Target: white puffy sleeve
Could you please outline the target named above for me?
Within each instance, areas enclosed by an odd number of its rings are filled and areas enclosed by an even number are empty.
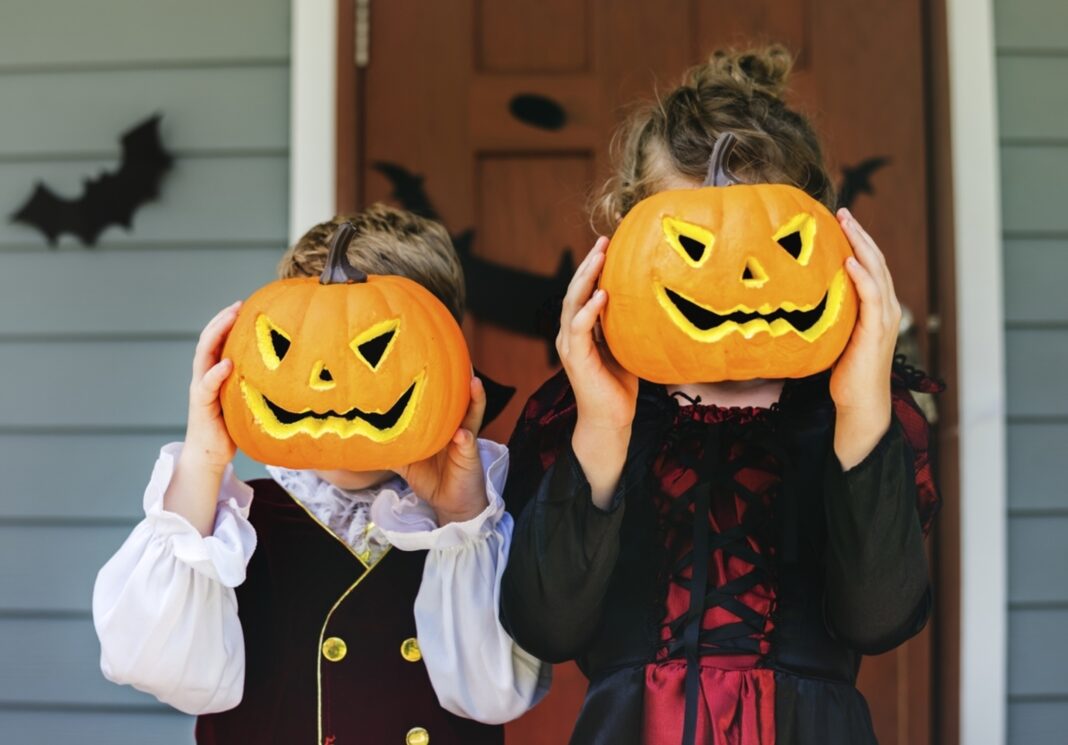
[[[498,612],[501,580],[506,564],[513,527],[512,517],[505,511],[502,494],[508,468],[508,448],[488,440],[479,440],[480,455],[486,475],[488,506],[481,514],[466,522],[437,527],[433,509],[414,495],[383,494],[372,504],[372,519],[386,534],[391,544],[400,550],[429,550],[414,610],[418,639],[428,673],[441,705],[452,713],[490,724],[502,723],[519,717],[543,697],[551,681],[551,665],[544,664],[518,647],[500,624]]]
[[[144,496],[145,517],[98,574],[93,593],[93,620],[101,645],[101,670],[110,681],[135,687],[184,712],[195,715],[233,709],[242,699],[245,663],[244,644],[234,588],[244,581],[245,569],[256,545],[256,534],[247,518],[253,490],[237,479],[228,467],[220,490],[213,535],[204,538],[184,517],[163,510],[163,499],[182,445],[174,442],[162,449]]]

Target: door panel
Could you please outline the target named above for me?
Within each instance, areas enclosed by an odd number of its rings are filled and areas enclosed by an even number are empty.
[[[370,64],[357,75],[352,98],[362,103],[356,114],[354,162],[340,164],[358,186],[340,193],[367,203],[378,200],[422,205],[444,222],[465,250],[471,311],[464,328],[477,366],[491,377],[519,389],[513,401],[486,433],[497,440],[506,440],[526,397],[556,369],[545,315],[567,281],[568,252],[577,264],[595,239],[585,215],[589,194],[608,174],[608,144],[615,125],[634,102],[675,85],[684,70],[718,47],[768,41],[783,41],[798,57],[789,98],[813,118],[836,174],[854,168],[855,213],[884,248],[902,300],[915,314],[924,350],[929,299],[923,25],[921,0],[881,0],[860,4],[842,0],[757,1],[699,0],[460,0],[432,3],[414,0],[371,3]],[[926,634],[892,653],[864,661],[860,683],[870,703],[880,742],[921,745],[930,741],[930,641]],[[574,665],[563,665],[548,700],[508,729],[508,745],[555,745],[566,742],[586,684]],[[515,115],[515,97],[532,94],[551,109],[548,127]],[[401,167],[406,177],[380,167],[382,162]],[[888,160],[865,168],[856,167],[876,157]]]

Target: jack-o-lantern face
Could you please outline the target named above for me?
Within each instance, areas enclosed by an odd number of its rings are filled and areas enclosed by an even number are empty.
[[[857,297],[844,265],[852,250],[837,221],[824,206],[799,189],[787,185],[765,184],[716,187],[661,192],[641,201],[627,214],[611,240],[600,284],[609,294],[602,322],[607,343],[622,367],[647,380],[669,384],[764,378],[798,378],[828,369],[844,350],[857,316]]]
[[[367,470],[389,469],[421,460],[444,448],[459,426],[469,401],[471,364],[460,327],[439,300],[422,286],[401,276],[371,276],[361,282],[324,284],[315,278],[286,279],[269,284],[252,295],[244,304],[223,352],[236,366],[223,388],[221,399],[226,426],[237,445],[251,457],[270,464],[296,468]]]

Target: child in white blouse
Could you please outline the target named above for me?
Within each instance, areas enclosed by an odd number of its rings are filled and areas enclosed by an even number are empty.
[[[515,718],[535,703],[548,688],[550,669],[518,648],[498,623],[497,599],[513,525],[500,497],[507,471],[507,448],[476,437],[485,410],[485,392],[478,378],[471,378],[471,406],[445,451],[392,472],[300,471],[267,467],[273,481],[254,488],[235,479],[230,463],[236,451],[222,420],[218,392],[234,366],[219,354],[241,304],[236,303],[217,314],[203,330],[194,355],[186,440],[163,448],[144,497],[145,518],[97,576],[92,611],[102,649],[101,667],[108,679],[136,687],[185,712],[202,715],[232,712],[198,722],[197,742],[229,742],[237,731],[245,741],[279,741],[316,731],[320,744],[372,741],[398,731],[412,745],[429,741],[429,722],[436,722],[434,744],[501,742],[500,727],[480,729],[451,715],[496,724]],[[449,237],[440,224],[378,204],[360,215],[341,217],[314,227],[286,253],[278,270],[282,277],[319,275],[338,225],[350,221],[356,229],[347,251],[351,265],[369,274],[401,274],[426,286],[460,319],[464,300],[463,274]],[[317,550],[337,559],[344,586],[356,579],[341,597],[324,589],[332,605],[313,640],[281,609],[315,604],[320,565],[311,566],[305,591],[285,584],[285,571]],[[404,551],[428,550],[420,581],[404,579],[401,558],[384,557],[391,546]],[[343,602],[357,605],[348,641],[324,633]],[[417,710],[426,676],[444,711]],[[382,560],[377,576],[391,585],[349,594]],[[363,644],[365,662],[350,657],[350,668],[329,665]],[[415,637],[398,640],[407,617],[414,615]],[[271,703],[283,692],[293,709],[283,714]],[[366,698],[387,696],[402,690],[407,703]],[[378,608],[395,633],[370,620]],[[338,541],[360,561],[345,565],[348,555],[335,551]],[[328,535],[335,546],[320,545],[316,535]],[[375,608],[360,606],[361,597],[374,598]],[[275,597],[282,586],[298,596]],[[377,681],[371,689],[361,686],[367,678]],[[409,664],[421,660],[426,674]]]

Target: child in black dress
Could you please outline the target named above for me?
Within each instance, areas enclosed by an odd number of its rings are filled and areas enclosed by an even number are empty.
[[[935,388],[924,376],[894,365],[894,346],[901,312],[883,254],[846,209],[837,218],[856,255],[845,263],[860,300],[860,315],[848,345],[832,371],[802,379],[653,385],[623,370],[596,337],[597,320],[611,298],[595,288],[609,245],[602,237],[578,268],[565,297],[557,346],[565,369],[531,398],[514,436],[506,500],[518,519],[502,589],[502,619],[519,644],[546,661],[576,659],[591,683],[571,743],[626,745],[862,745],[875,742],[867,704],[855,687],[861,656],[890,650],[920,631],[932,605],[922,534],[937,505],[926,456],[926,425],[906,388]],[[716,138],[731,132],[737,142],[727,166],[740,183],[792,183],[833,210],[835,194],[810,125],[780,99],[790,61],[784,49],[715,56],[657,104],[637,114],[622,132],[617,175],[607,186],[599,208],[612,228],[638,201],[660,190],[702,186]]]

